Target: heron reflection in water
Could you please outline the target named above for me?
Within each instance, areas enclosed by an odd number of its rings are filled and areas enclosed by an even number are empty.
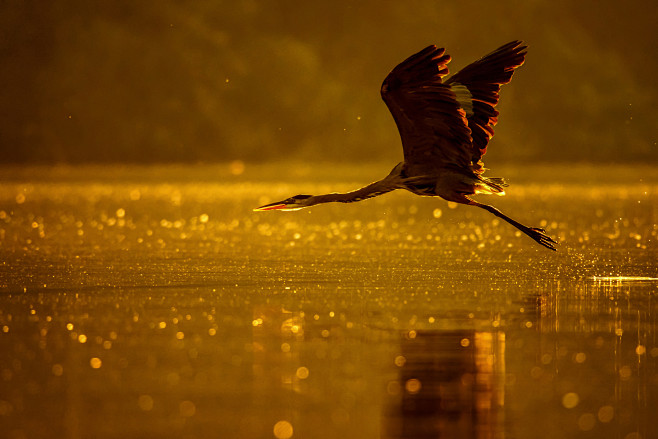
[[[388,392],[393,397],[383,414],[382,437],[388,439],[444,437],[451,438],[471,438],[475,439],[495,437],[504,429],[504,418],[505,334],[499,331],[487,332],[471,330],[448,330],[444,331],[411,331],[402,337],[400,353],[394,360],[399,369],[398,380],[388,383]]]
[[[253,209],[257,211],[272,210],[295,210],[329,202],[341,202],[346,203],[360,201],[398,189],[404,189],[421,196],[437,196],[449,201],[482,208],[504,220],[546,248],[554,250],[556,242],[540,228],[528,227],[516,221],[490,205],[477,202],[470,197],[475,194],[489,194],[504,195],[504,189],[507,185],[503,178],[485,177],[482,159],[498,119],[497,106],[501,84],[509,83],[516,68],[523,64],[527,47],[520,41],[513,41],[474,62],[443,82],[443,77],[449,74],[447,65],[451,59],[444,49],[432,45],[413,55],[395,67],[382,83],[381,94],[396,122],[402,141],[404,159],[384,178],[352,192],[320,195],[298,195]]]

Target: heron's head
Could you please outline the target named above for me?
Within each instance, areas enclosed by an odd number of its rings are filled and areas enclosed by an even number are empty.
[[[311,205],[310,201],[311,195],[296,195],[281,201],[272,203],[253,209],[255,211],[280,210],[285,211],[289,211],[298,210],[305,207],[309,207]]]

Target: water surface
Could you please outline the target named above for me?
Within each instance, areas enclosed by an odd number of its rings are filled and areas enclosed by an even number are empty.
[[[541,167],[503,170],[513,183],[506,197],[485,197],[510,216],[532,226],[541,226],[560,243],[558,252],[548,251],[484,211],[400,192],[349,205],[333,204],[295,212],[252,212],[251,208],[295,194],[350,190],[386,174],[388,167],[293,166],[282,176],[281,165],[246,166],[236,163],[227,166],[123,168],[41,168],[3,169],[0,196],[0,432],[10,438],[56,437],[73,438],[153,437],[330,438],[504,437],[515,438],[587,437],[637,439],[658,437],[655,421],[658,387],[656,330],[658,174],[649,168]]]

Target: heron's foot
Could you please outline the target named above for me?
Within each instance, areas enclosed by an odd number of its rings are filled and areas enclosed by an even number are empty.
[[[551,250],[556,251],[555,245],[553,245],[558,243],[546,234],[544,229],[540,228],[528,228],[526,234],[538,243],[543,246]]]

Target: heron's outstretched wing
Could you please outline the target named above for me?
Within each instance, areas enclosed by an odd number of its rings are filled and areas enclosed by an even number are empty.
[[[451,58],[446,54],[444,49],[432,45],[405,60],[392,70],[382,84],[381,94],[396,122],[402,140],[405,162],[409,167],[417,169],[430,169],[438,167],[455,166],[469,170],[472,157],[472,147],[471,132],[467,125],[466,114],[457,101],[455,94],[449,86],[442,83],[442,78],[448,74],[447,65]]]
[[[456,94],[458,102],[466,112],[468,123],[473,141],[472,158],[473,170],[479,173],[483,172],[483,165],[480,159],[485,154],[489,140],[494,134],[493,128],[496,124],[499,112],[495,109],[499,99],[500,86],[510,82],[515,69],[524,63],[527,47],[520,41],[513,41],[504,45],[487,55],[467,66],[446,81]]]

